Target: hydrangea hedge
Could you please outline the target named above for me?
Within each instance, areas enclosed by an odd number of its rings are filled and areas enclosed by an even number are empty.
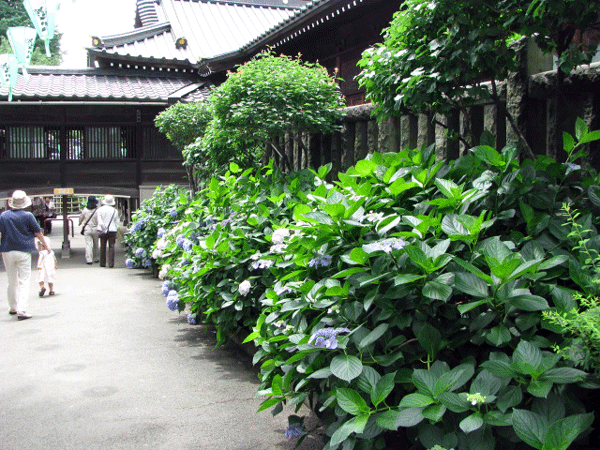
[[[188,192],[177,186],[172,185],[164,188],[158,187],[151,198],[143,201],[140,207],[132,216],[130,228],[124,239],[127,246],[126,255],[126,266],[132,268],[145,268],[154,269],[158,267],[157,260],[161,253],[160,244],[156,242],[166,231],[176,225],[180,217],[180,209],[189,202]]]
[[[405,150],[396,154],[374,154],[340,175],[334,185],[325,182],[329,167],[283,175],[269,166],[259,171],[242,171],[234,164],[225,176],[213,179],[208,188],[181,208],[181,222],[165,234],[160,262],[165,280],[163,288],[170,309],[188,312],[189,323],[213,322],[219,341],[251,329],[247,340],[257,344],[254,362],[260,365],[262,410],[282,411],[282,404],[309,405],[319,417],[327,438],[326,449],[458,449],[462,450],[523,449],[565,450],[585,443],[592,424],[597,379],[552,349],[573,342],[565,329],[543,317],[543,311],[567,312],[577,306],[576,295],[598,295],[597,271],[589,256],[600,249],[596,228],[600,197],[599,176],[591,169],[573,165],[572,152],[567,165],[545,157],[519,162],[514,145],[498,151],[485,144],[454,161],[437,161],[433,149]],[[578,121],[576,136],[566,140],[567,151],[598,137]],[[287,436],[302,439],[309,433],[298,416],[291,416]],[[577,215],[565,215],[564,201]]]

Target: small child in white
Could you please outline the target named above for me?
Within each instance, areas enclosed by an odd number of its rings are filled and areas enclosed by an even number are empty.
[[[38,271],[37,276],[37,280],[40,286],[39,297],[43,297],[46,291],[44,285],[45,281],[48,285],[49,291],[49,295],[55,295],[54,288],[53,290],[57,266],[57,261],[54,253],[51,249],[50,238],[44,237],[45,242],[48,250],[42,250],[41,244],[40,240],[36,240],[38,248],[38,256],[37,267]]]

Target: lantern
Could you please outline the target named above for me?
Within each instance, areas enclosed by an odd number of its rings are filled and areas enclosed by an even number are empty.
[[[46,54],[47,58],[51,56],[49,45],[50,41],[54,36],[56,22],[56,18],[58,10],[58,0],[24,0],[23,3],[26,10],[36,30],[38,35],[45,43]]]
[[[8,40],[17,59],[18,65],[22,70],[25,80],[28,80],[28,74],[25,67],[30,63],[33,51],[36,35],[35,29],[28,27],[10,27],[7,31]]]
[[[0,86],[8,86],[8,101],[12,101],[12,89],[16,83],[18,70],[18,63],[17,59],[14,54],[0,54]]]

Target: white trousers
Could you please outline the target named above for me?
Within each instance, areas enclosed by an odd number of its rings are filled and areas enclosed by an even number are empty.
[[[7,294],[8,303],[10,310],[15,310],[19,312],[27,312],[30,289],[31,267],[31,253],[18,251],[11,251],[2,253],[3,260],[8,279]]]
[[[98,232],[96,231],[91,232],[86,230],[90,227],[86,227],[86,229],[84,236],[85,244],[85,259],[87,263],[91,263],[95,260],[99,260],[99,249]]]

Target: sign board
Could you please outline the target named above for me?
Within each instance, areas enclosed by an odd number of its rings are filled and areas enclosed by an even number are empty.
[[[54,191],[54,195],[71,195],[74,193],[74,189],[72,188],[55,188]]]

